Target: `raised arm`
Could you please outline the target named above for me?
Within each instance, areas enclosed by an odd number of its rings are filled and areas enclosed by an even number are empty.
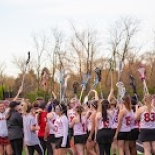
[[[57,98],[56,94],[52,91],[52,96],[53,94],[54,99],[58,99]]]
[[[114,90],[115,89],[111,88],[110,93],[108,97],[108,99],[109,103],[111,99],[116,99],[116,98],[114,94]]]
[[[14,97],[13,101],[16,101],[21,93],[22,93],[23,89],[23,87],[21,85],[17,93],[18,94]]]

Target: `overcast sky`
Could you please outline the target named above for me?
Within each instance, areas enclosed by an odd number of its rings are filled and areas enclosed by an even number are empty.
[[[33,47],[32,38],[32,34],[39,31],[48,29],[56,25],[62,26],[63,30],[67,29],[64,25],[68,20],[72,20],[80,22],[88,22],[92,24],[99,23],[101,27],[107,25],[121,16],[131,15],[143,21],[144,29],[147,33],[146,37],[149,37],[149,30],[155,29],[155,10],[154,8],[155,4],[155,0],[0,0],[0,54],[1,52],[0,61],[5,62],[6,66],[6,70],[9,75],[15,75],[18,71],[11,63],[12,59],[12,55],[27,56],[27,51],[32,51]]]

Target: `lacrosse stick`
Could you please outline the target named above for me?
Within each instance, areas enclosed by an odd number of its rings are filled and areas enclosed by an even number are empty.
[[[86,104],[88,101],[89,96],[91,92],[92,92],[94,87],[99,83],[98,78],[95,78],[94,81],[94,83],[92,87],[86,96],[85,95],[84,102],[82,103]]]
[[[123,95],[123,91],[125,87],[124,86],[123,82],[121,82],[122,71],[123,71],[122,61],[119,61],[118,68],[118,82],[116,83],[117,89],[118,87],[117,99],[119,103],[121,103]]]
[[[122,61],[119,61],[118,70],[118,81],[121,81],[121,79],[123,68]]]
[[[22,76],[21,87],[25,86],[24,85],[25,77],[27,66],[30,60],[30,52],[28,52],[28,56],[24,67],[23,78]]]
[[[95,70],[97,77],[97,82],[100,83],[100,87],[101,95],[101,99],[103,99],[102,85],[101,82],[101,69],[97,68]]]
[[[60,88],[60,102],[62,98],[62,87],[64,83],[64,78],[65,74],[64,70],[60,70],[59,80]]]
[[[81,83],[82,89],[80,95],[80,100],[79,98],[80,102],[83,94],[83,92],[86,88],[86,86],[90,78],[90,75],[88,73],[84,73],[86,74],[83,74],[82,79],[83,77],[82,81],[82,85]]]
[[[137,91],[136,86],[135,79],[131,74],[129,78],[130,78],[130,84],[133,90],[133,92],[135,95],[137,102],[138,100]]]
[[[77,90],[79,86],[79,83],[78,82],[74,82],[73,85],[73,89],[75,96],[76,99],[77,97]]]
[[[48,76],[46,70],[43,70],[42,73],[42,84],[44,87],[44,91],[46,91],[47,86],[47,82]]]
[[[110,65],[110,75],[111,85],[111,89],[113,89],[113,76],[114,66],[114,62],[111,58],[109,61]]]
[[[146,75],[146,71],[144,67],[142,67],[138,69],[139,74],[140,72],[140,77],[143,82],[144,90],[144,94],[148,94],[149,93],[148,88],[146,82],[145,78],[146,79],[145,73]]]
[[[94,70],[96,74],[96,77],[95,77],[93,85],[87,95],[89,97],[90,94],[93,89],[100,81],[101,77],[100,78],[100,73],[99,72],[101,71],[96,71],[99,69],[97,68]]]
[[[66,97],[66,92],[67,88],[68,80],[70,77],[68,74],[64,80],[64,83],[62,87],[62,99],[64,100]]]
[[[116,85],[118,89],[118,96],[117,97],[118,103],[121,103],[122,102],[122,98],[123,98],[126,92],[123,82],[120,81],[116,83]]]
[[[47,84],[48,76],[46,68],[45,67],[42,71],[42,75],[41,73],[42,77],[42,84],[44,88],[44,100],[47,101]]]

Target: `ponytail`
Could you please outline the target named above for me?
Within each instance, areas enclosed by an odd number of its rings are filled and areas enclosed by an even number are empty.
[[[104,100],[101,102],[102,106],[102,115],[103,121],[107,121],[108,117],[108,115],[107,111],[109,107],[109,101],[108,100]]]
[[[81,106],[77,106],[76,109],[77,114],[78,113],[80,118],[80,122],[82,122],[82,116],[81,116],[83,111],[84,111],[83,107]]]

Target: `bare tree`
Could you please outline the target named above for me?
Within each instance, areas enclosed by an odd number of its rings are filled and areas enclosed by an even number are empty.
[[[94,65],[95,60],[97,56],[97,52],[99,51],[100,45],[98,41],[98,35],[97,31],[93,28],[90,28],[90,25],[88,28],[84,29],[81,30],[83,31],[78,30],[74,25],[74,24],[71,23],[71,26],[73,31],[73,35],[70,41],[70,43],[72,50],[75,54],[74,54],[76,58],[73,62],[78,66],[78,71],[80,75],[80,79],[82,79],[82,73],[85,72],[86,72],[93,75]],[[87,88],[88,90],[89,88],[89,83]]]
[[[42,57],[44,52],[45,52],[46,48],[47,38],[44,32],[42,33],[41,33],[38,35],[34,35],[33,37],[34,45],[36,53],[37,60],[36,61],[36,66],[35,66],[37,74],[37,89],[39,92],[40,88],[41,72],[41,68],[43,63],[43,61]]]
[[[20,73],[22,73],[23,75],[25,66],[26,59],[23,57],[21,57],[13,55],[13,58],[12,63],[19,69]]]

